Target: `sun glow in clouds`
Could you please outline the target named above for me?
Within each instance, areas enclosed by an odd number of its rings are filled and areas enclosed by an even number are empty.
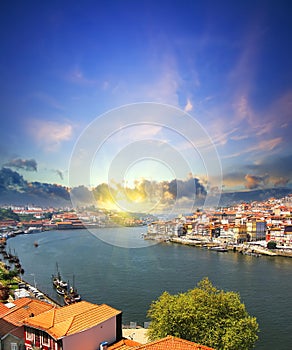
[[[203,205],[216,205],[219,200],[221,185],[221,165],[215,148],[206,132],[196,120],[185,112],[171,106],[152,103],[142,103],[125,106],[107,113],[101,116],[92,122],[79,138],[72,155],[69,174],[70,186],[90,184],[94,187],[92,194],[94,201],[98,207],[105,206],[128,212],[154,213],[161,210],[191,212],[197,199],[204,198]],[[207,186],[218,188],[217,196],[209,196],[199,179],[200,173]],[[78,206],[78,197],[72,197],[73,205]],[[100,185],[101,181],[96,180],[97,177],[103,179]],[[211,179],[217,183],[209,183]]]

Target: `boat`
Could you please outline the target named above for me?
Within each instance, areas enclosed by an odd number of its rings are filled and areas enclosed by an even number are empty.
[[[67,292],[64,296],[64,300],[65,304],[69,305],[77,302],[81,301],[81,297],[79,293],[78,294],[77,290],[74,285],[75,279],[73,275],[73,286],[70,286],[69,290]]]
[[[66,293],[66,289],[62,288],[61,286],[57,286],[56,288],[56,292],[60,295],[65,295]]]
[[[75,289],[74,291],[68,292],[70,293],[65,293],[64,298],[65,305],[66,304],[68,305],[81,301],[81,298],[80,293],[79,295]]]
[[[39,247],[37,246],[39,245],[37,241],[35,241],[34,244],[35,247]]]
[[[242,251],[241,253],[244,255],[252,256],[256,257],[260,257],[261,255],[261,254],[250,251]]]
[[[221,246],[213,246],[215,247],[211,247],[210,250],[213,250],[219,252],[228,252],[228,249]]]
[[[39,227],[31,226],[23,232],[26,234],[38,233],[43,231],[42,227]]]
[[[53,284],[55,288],[60,287],[63,289],[67,289],[68,285],[67,282],[63,281],[61,277],[61,275],[58,268],[58,264],[56,263],[57,274],[56,275],[52,275],[52,278]]]

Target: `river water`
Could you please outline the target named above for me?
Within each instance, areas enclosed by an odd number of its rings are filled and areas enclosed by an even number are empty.
[[[256,345],[256,349],[268,349],[287,350],[292,348],[292,324],[291,320],[292,310],[292,259],[279,257],[253,257],[231,252],[221,253],[193,247],[167,243],[153,245],[151,241],[144,241],[141,248],[122,248],[120,242],[127,242],[126,246],[140,246],[134,242],[142,241],[141,233],[145,232],[145,227],[138,228],[121,228],[99,229],[97,237],[86,230],[56,231],[17,236],[8,240],[8,247],[18,255],[25,271],[23,278],[57,300],[59,299],[51,284],[51,275],[56,272],[56,262],[64,280],[72,282],[74,277],[76,287],[84,300],[95,303],[105,303],[123,311],[123,323],[137,322],[141,326],[147,319],[147,311],[151,302],[157,299],[164,290],[174,294],[194,288],[202,278],[207,277],[217,288],[239,292],[249,314],[256,317],[260,327],[259,340]],[[40,246],[33,247],[36,240]],[[109,244],[111,238],[113,244]]]

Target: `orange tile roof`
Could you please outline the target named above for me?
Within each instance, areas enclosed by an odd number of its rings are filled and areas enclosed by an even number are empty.
[[[5,304],[1,303],[0,304],[0,318],[4,315],[9,311],[9,309]]]
[[[2,316],[3,319],[8,322],[17,326],[21,326],[23,320],[33,314],[34,315],[38,315],[53,308],[53,306],[52,305],[42,301],[34,299],[24,298],[20,298],[22,299],[15,300],[13,303],[15,306],[9,309],[8,310],[5,315]]]
[[[141,344],[135,341],[127,339],[123,339],[118,342],[108,347],[108,350],[131,350],[136,346],[141,345]]]
[[[29,326],[42,329],[49,333],[53,338],[58,339],[68,335],[74,334],[93,327],[121,313],[121,311],[115,309],[105,304],[99,305],[88,303],[90,302],[82,301],[77,303],[59,308],[55,308],[32,318],[27,318],[24,323]]]
[[[171,336],[167,336],[167,337],[142,345],[138,346],[133,349],[138,350],[171,350],[213,350],[215,349],[202,345],[189,341],[179,338]]]

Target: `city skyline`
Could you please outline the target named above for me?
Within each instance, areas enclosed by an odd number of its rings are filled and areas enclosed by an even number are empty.
[[[289,5],[282,6],[281,2],[263,1],[256,4],[242,1],[236,4],[230,1],[216,2],[174,1],[170,2],[136,1],[107,2],[83,1],[39,3],[18,1],[17,4],[1,3],[1,132],[0,165],[18,172],[27,180],[69,186],[68,170],[72,153],[82,134],[98,117],[123,106],[147,102],[172,106],[192,117],[209,137],[221,161],[223,191],[260,189],[276,187],[291,187],[291,117],[292,89],[290,36],[292,32],[289,15]],[[102,156],[107,160],[96,169],[93,183],[83,185],[95,185],[108,181],[108,168],[119,152],[133,141],[148,139],[157,140],[159,129],[137,129],[134,137],[125,143],[125,135],[120,134]],[[158,182],[171,181],[175,174],[172,169],[155,171],[155,165],[147,163],[147,169],[152,169],[146,177]],[[172,146],[178,145],[176,135],[159,136]],[[202,171],[193,167],[191,174],[204,184]],[[132,171],[130,181],[140,180]],[[179,178],[185,182],[190,177],[187,173]],[[139,176],[146,171],[138,168]],[[188,128],[188,123],[180,127]]]

